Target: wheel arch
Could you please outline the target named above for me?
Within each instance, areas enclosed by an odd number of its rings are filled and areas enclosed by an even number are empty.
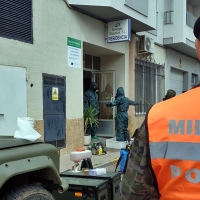
[[[0,178],[1,176],[0,183],[0,188],[10,179],[16,176],[26,174],[32,174],[32,176],[35,180],[39,179],[44,180],[51,181],[56,185],[62,185],[62,182],[60,178],[59,173],[54,163],[50,157],[46,156],[37,156],[39,157],[35,157],[23,159],[5,163],[0,166]]]

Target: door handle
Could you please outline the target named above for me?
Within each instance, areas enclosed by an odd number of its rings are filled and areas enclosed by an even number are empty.
[[[4,116],[4,114],[0,114],[0,116]]]

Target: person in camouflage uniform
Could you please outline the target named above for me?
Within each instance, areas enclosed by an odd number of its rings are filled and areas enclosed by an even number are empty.
[[[159,200],[160,196],[159,192],[158,191],[156,178],[155,178],[153,170],[151,167],[150,153],[148,139],[148,135],[146,129],[146,119],[145,119],[140,128],[136,129],[135,133],[134,134],[134,140],[130,147],[130,153],[128,159],[127,167],[120,184],[120,196],[121,200]],[[162,101],[164,101],[171,98],[176,96],[176,92],[173,90],[169,89],[166,94]]]
[[[159,200],[160,195],[156,187],[156,182],[154,178],[154,174],[152,169],[148,166],[152,166],[150,164],[150,157],[148,140],[146,131],[145,126],[145,121],[144,121],[140,128],[136,130],[135,134],[134,135],[134,140],[130,147],[130,154],[129,154],[127,166],[125,174],[123,176],[122,180],[120,184],[120,196],[121,200]]]
[[[164,98],[163,97],[163,101],[164,101],[171,98],[176,96],[176,92],[174,90],[170,89],[169,89],[166,94]]]

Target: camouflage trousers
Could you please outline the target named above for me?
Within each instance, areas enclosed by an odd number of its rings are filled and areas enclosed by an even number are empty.
[[[122,185],[124,185],[120,187],[120,199],[123,200],[159,200],[160,196],[156,190],[155,191],[154,187],[150,188],[147,190],[143,190],[137,191],[132,189],[125,179],[122,179],[121,184]]]

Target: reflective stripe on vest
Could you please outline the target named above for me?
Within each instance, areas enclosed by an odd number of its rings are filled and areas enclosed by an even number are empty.
[[[183,143],[173,142],[151,142],[150,145],[151,158],[156,159],[163,158],[177,160],[187,160],[200,161],[200,144],[198,143],[189,143],[181,142]]]
[[[179,200],[195,200],[200,199],[199,195],[200,187],[200,103],[198,98],[200,97],[200,87],[186,92],[173,98],[154,105],[149,112],[147,118],[147,124],[148,130],[150,151],[152,168],[153,168],[158,184],[159,191],[161,195],[160,200],[170,200],[174,199]]]

